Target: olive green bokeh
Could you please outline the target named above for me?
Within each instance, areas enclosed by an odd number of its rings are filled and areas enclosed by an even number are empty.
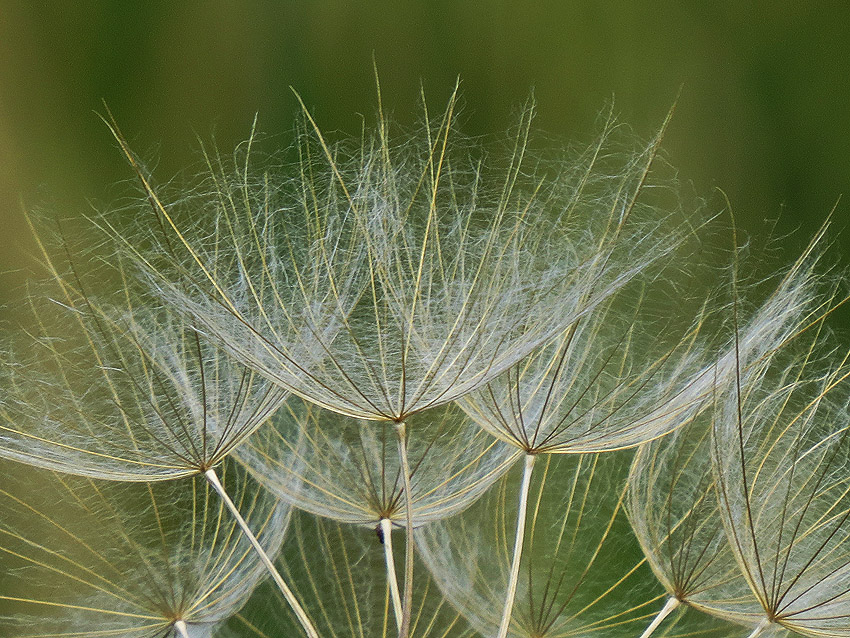
[[[182,2],[0,2],[0,214],[5,248],[0,252],[0,302],[12,301],[8,291],[24,277],[7,272],[25,265],[33,246],[20,207],[42,205],[71,217],[87,210],[87,198],[104,207],[128,190],[113,185],[132,176],[97,114],[106,100],[136,150],[166,179],[198,161],[196,135],[226,150],[247,136],[254,115],[259,113],[259,128],[282,145],[288,141],[298,106],[288,86],[296,87],[324,130],[359,131],[359,112],[370,116],[375,108],[372,56],[380,71],[386,106],[401,123],[416,123],[420,81],[435,105],[444,101],[458,76],[462,82],[464,130],[473,135],[503,131],[533,87],[539,106],[537,126],[558,139],[590,140],[598,114],[613,97],[617,114],[645,138],[655,132],[682,86],[676,114],[664,145],[673,164],[700,195],[721,187],[728,195],[744,229],[761,234],[765,219],[778,219],[780,235],[800,226],[804,230],[787,242],[789,256],[802,246],[850,183],[850,72],[850,5],[837,2],[731,2],[602,0],[361,2],[328,0],[264,2],[189,0]],[[848,214],[846,203],[836,213],[839,228]]]

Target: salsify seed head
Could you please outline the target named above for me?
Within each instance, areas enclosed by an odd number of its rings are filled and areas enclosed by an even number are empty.
[[[132,638],[181,638],[174,624],[182,620],[191,638],[206,638],[243,606],[266,572],[249,544],[203,477],[196,477],[185,482],[125,483],[65,475],[3,461],[4,479],[0,494],[3,515],[0,525],[0,551],[6,567],[0,588],[0,605],[13,614],[0,613],[0,634],[33,638],[94,636]],[[290,507],[252,485],[246,473],[235,464],[221,468],[235,501],[269,554],[278,553],[289,521]]]
[[[738,543],[732,542],[722,526],[727,504],[718,497],[717,472],[711,456],[722,455],[726,467],[737,454],[732,436],[724,436],[724,445],[719,448],[713,432],[719,424],[734,430],[737,396],[747,401],[740,406],[759,405],[766,418],[760,424],[756,418],[750,426],[754,432],[774,427],[766,405],[759,404],[767,389],[767,369],[781,369],[780,361],[795,361],[790,353],[804,348],[836,302],[830,280],[817,266],[823,259],[823,237],[820,233],[792,266],[759,287],[774,285],[759,305],[754,291],[732,280],[733,301],[717,315],[725,320],[712,332],[729,335],[710,369],[711,387],[694,415],[681,430],[641,446],[631,467],[626,505],[631,524],[654,573],[671,597],[714,616],[747,625],[753,630],[766,616],[737,557]],[[727,480],[737,494],[746,473],[731,471]],[[793,382],[786,386],[779,382],[787,399],[794,395]],[[737,260],[731,274],[737,276]],[[776,409],[783,401],[777,397]]]
[[[714,419],[712,457],[722,519],[731,548],[752,591],[753,622],[766,621],[807,636],[850,636],[850,555],[846,549],[850,534],[850,448],[847,378],[850,374],[846,355],[835,357],[831,338],[817,325],[796,343],[741,370],[738,380],[724,394]]]
[[[280,568],[315,623],[320,635],[326,638],[354,638],[358,637],[395,638],[398,634],[389,595],[380,543],[374,531],[295,511],[281,556]],[[446,600],[425,570],[417,567],[417,577],[414,588],[410,635],[414,638],[476,638],[480,636],[464,619],[461,613]],[[291,613],[277,591],[267,583],[260,587],[241,611],[232,617],[217,635],[221,638],[258,638],[298,635],[299,630]]]
[[[195,325],[245,363],[282,387],[332,411],[366,419],[401,421],[416,413],[452,401],[481,386],[584,315],[673,248],[681,238],[672,214],[642,195],[654,179],[651,171],[661,137],[636,151],[625,152],[618,139],[625,132],[610,119],[595,144],[560,163],[533,159],[528,149],[533,107],[524,110],[506,157],[484,154],[479,145],[461,137],[455,126],[456,96],[452,96],[444,113],[433,120],[425,108],[425,123],[417,134],[398,133],[381,113],[376,128],[355,141],[330,142],[304,110],[305,131],[296,142],[296,161],[282,172],[255,173],[247,149],[230,162],[208,153],[207,189],[172,201],[160,195],[119,134],[118,138],[139,174],[154,223],[147,242],[136,242],[111,227],[157,294],[189,316]]]
[[[161,480],[200,473],[217,464],[239,443],[271,416],[286,396],[285,391],[241,364],[193,330],[181,316],[144,293],[127,278],[120,261],[101,269],[123,284],[123,289],[113,294],[92,295],[84,285],[80,264],[61,272],[52,260],[54,279],[30,289],[31,318],[25,331],[9,338],[9,363],[0,370],[5,394],[0,413],[0,455],[33,465],[98,478],[139,481]]]
[[[531,485],[523,551],[516,596],[508,635],[516,638],[609,635],[638,636],[647,616],[653,612],[661,593],[652,580],[629,531],[622,510],[622,488],[629,452],[624,451],[595,454],[545,455],[538,459]],[[499,625],[512,558],[510,549],[516,521],[516,476],[508,473],[495,487],[462,514],[416,529],[418,550],[441,590],[483,636],[495,635]]]
[[[397,455],[397,437],[391,424],[369,422],[339,415],[307,403],[296,397],[291,397],[268,426],[261,429],[234,454],[245,465],[262,486],[303,510],[340,521],[376,527],[381,519],[389,519],[395,525],[405,525],[402,469]],[[518,452],[479,429],[456,405],[450,404],[412,416],[406,425],[406,442],[411,474],[411,513],[414,527],[456,514],[484,493],[517,460]]]

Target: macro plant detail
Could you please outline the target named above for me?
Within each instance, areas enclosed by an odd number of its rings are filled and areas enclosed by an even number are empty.
[[[422,125],[405,133],[384,114],[379,87],[377,123],[353,139],[326,134],[303,102],[293,146],[264,162],[262,136],[255,132],[230,157],[203,147],[203,175],[189,185],[159,184],[131,149],[111,113],[104,118],[137,180],[138,194],[129,205],[88,215],[95,247],[80,251],[65,228],[50,242],[40,219],[33,222],[49,281],[29,286],[30,322],[5,339],[0,406],[0,458],[25,480],[1,484],[0,552],[14,567],[0,587],[0,625],[23,636],[124,636],[136,638],[336,637],[463,638],[622,636],[850,635],[850,570],[845,550],[848,483],[846,361],[825,324],[842,298],[821,257],[825,228],[761,302],[757,286],[739,286],[737,249],[732,261],[734,302],[721,302],[725,272],[711,265],[716,280],[699,286],[689,270],[715,224],[705,205],[685,206],[660,150],[672,113],[649,143],[640,143],[608,113],[593,144],[553,160],[533,152],[534,104],[525,105],[502,153],[460,134],[457,87],[436,118],[422,95]],[[27,488],[28,477],[50,487],[55,501]]]
[[[399,422],[414,413],[449,402],[503,370],[568,323],[571,317],[553,312],[559,291],[582,285],[603,257],[595,248],[578,257],[569,253],[581,247],[544,245],[553,229],[539,211],[543,206],[570,211],[579,192],[543,193],[517,184],[529,122],[524,122],[502,175],[485,177],[468,147],[454,150],[454,96],[441,120],[428,122],[422,135],[393,146],[382,119],[377,133],[357,150],[332,147],[317,129],[298,143],[297,179],[281,185],[250,181],[247,165],[211,165],[215,194],[164,204],[143,176],[156,213],[174,236],[156,234],[161,254],[184,251],[185,263],[159,270],[148,256],[129,248],[158,291],[243,362],[312,403],[352,417]],[[215,219],[215,237],[180,225],[181,213],[200,211]],[[538,322],[526,321],[528,312],[540,313]],[[576,316],[587,304],[575,303]]]
[[[396,451],[395,438],[391,425],[347,418],[292,397],[267,426],[259,431],[236,452],[236,456],[265,488],[303,511],[345,523],[367,526],[378,534],[386,557],[387,574],[398,621],[401,617],[391,531],[406,524],[402,471]],[[406,450],[410,459],[411,519],[415,528],[457,513],[481,496],[517,459],[516,451],[477,428],[456,405],[451,404],[411,416]]]
[[[634,635],[659,594],[646,577],[647,567],[639,554],[623,551],[622,539],[631,533],[622,514],[622,491],[603,503],[593,503],[597,493],[623,483],[623,452],[605,454],[547,455],[539,459],[539,467],[528,489],[529,511],[520,570],[514,570],[514,515],[517,492],[523,488],[507,477],[464,513],[416,531],[422,556],[447,598],[464,611],[471,624],[484,636],[496,635],[502,625],[505,593],[512,583],[516,590],[507,636],[580,636],[623,631],[622,635]],[[603,577],[595,575],[598,561],[614,559],[617,566]]]
[[[160,481],[204,474],[294,608],[300,610],[262,546],[235,506],[218,477],[216,468],[239,443],[269,418],[285,398],[287,393],[226,355],[224,351],[203,340],[180,316],[160,306],[129,283],[120,258],[111,273],[126,285],[113,299],[100,302],[89,295],[74,262],[68,263],[67,274],[59,270],[46,247],[43,255],[54,284],[32,299],[34,329],[21,340],[36,353],[6,364],[3,375],[6,397],[0,413],[0,456],[32,465],[94,478],[122,481]],[[302,611],[301,616],[309,635],[315,635]]]
[[[5,467],[6,475],[0,495],[4,518],[0,526],[0,551],[9,567],[0,586],[0,600],[15,606],[16,614],[0,618],[2,635],[36,638],[51,636],[114,636],[154,638],[166,635],[194,638],[213,636],[217,627],[241,608],[267,573],[263,565],[211,487],[202,477],[190,478],[188,487],[175,480],[144,484],[91,479],[28,468],[23,470]],[[222,470],[233,497],[265,548],[273,555],[279,551],[289,520],[290,508],[266,493],[252,488],[244,470],[233,464]],[[43,487],[42,492],[31,489],[34,482]]]
[[[719,420],[723,398],[736,384],[744,395],[757,391],[761,371],[777,357],[782,357],[833,304],[834,299],[822,295],[818,288],[821,281],[816,269],[820,257],[819,234],[798,260],[780,279],[772,293],[740,326],[733,322],[734,344],[713,366],[711,390],[686,425],[667,436],[641,446],[633,461],[626,504],[631,524],[654,573],[669,595],[669,599],[642,636],[647,638],[680,603],[723,619],[748,624],[753,611],[754,600],[722,526],[721,502],[717,498],[715,473],[711,464],[714,423]],[[737,301],[733,301],[733,315],[738,314]]]
[[[262,428],[234,454],[257,479],[269,489],[302,510],[342,522],[375,527],[386,518],[396,527],[405,525],[403,481],[391,426],[343,417],[291,397],[267,427]],[[513,465],[517,458],[516,451],[489,436],[474,425],[456,405],[449,405],[412,416],[408,445],[411,473],[412,522],[417,527],[462,511]]]
[[[398,632],[389,584],[383,576],[384,566],[374,530],[296,512],[293,517],[282,554],[280,568],[309,613],[321,635],[330,638],[346,638],[354,636],[396,637]],[[423,638],[473,638],[478,635],[468,624],[461,613],[444,598],[422,565],[418,563],[410,625],[411,635]],[[239,613],[234,615],[221,634],[221,638],[258,638],[298,635],[297,623],[277,591],[265,585]]]
[[[156,481],[190,476],[217,465],[235,446],[272,415],[287,395],[264,378],[244,367],[202,338],[175,314],[136,299],[124,307],[104,304],[63,285],[66,298],[33,305],[33,321],[40,331],[11,345],[21,353],[4,373],[5,402],[0,429],[0,455],[47,468],[99,478],[129,481]]]
[[[177,202],[175,209],[199,207],[215,219],[215,240],[194,244],[168,205],[159,197],[113,124],[113,132],[139,175],[164,235],[158,240],[162,251],[183,252],[182,281],[162,283],[164,273],[127,241],[131,255],[160,294],[244,363],[304,399],[344,415],[395,423],[405,495],[412,492],[406,451],[407,419],[416,413],[448,403],[481,386],[592,309],[674,245],[656,209],[638,204],[660,138],[644,153],[620,162],[609,148],[616,129],[609,121],[597,143],[548,180],[529,166],[525,156],[533,109],[525,110],[509,155],[499,170],[485,169],[454,131],[455,92],[442,117],[432,121],[423,99],[426,125],[418,137],[396,146],[380,108],[377,132],[364,138],[355,154],[329,144],[305,107],[304,117],[313,134],[297,146],[299,178],[281,203],[274,200],[268,178],[256,189],[248,178],[247,159],[230,170],[212,166],[213,197],[209,200]],[[406,499],[405,629],[408,622],[413,543],[410,501]],[[236,283],[211,263],[209,253],[235,266]],[[277,219],[291,217],[281,233],[265,222],[259,227],[254,218],[267,219],[273,211]],[[278,287],[297,287],[295,296],[283,298]],[[311,354],[293,356],[292,340]],[[261,254],[248,260],[246,246]],[[284,255],[270,265],[266,255]],[[290,227],[302,229],[295,240]]]
[[[645,298],[652,293],[653,283],[663,276],[667,256],[673,262],[685,243],[674,228],[658,238],[651,233],[618,242],[632,214],[647,213],[637,201],[642,189],[663,187],[649,176],[664,129],[644,152],[633,160],[618,187],[608,226],[617,230],[602,264],[619,263],[619,280],[548,345],[539,348],[483,387],[460,398],[457,403],[485,430],[524,453],[524,472],[521,480],[513,556],[498,637],[508,636],[523,551],[529,493],[536,458],[540,455],[606,452],[633,447],[663,435],[681,426],[710,391],[713,379],[701,333],[706,318],[702,312],[689,327],[660,329],[655,322],[651,339],[640,315]],[[590,299],[603,284],[599,279],[583,293]],[[650,249],[644,254],[640,246],[645,242]]]
[[[715,424],[712,451],[722,518],[732,548],[759,610],[751,614],[754,637],[773,624],[807,636],[850,636],[850,557],[846,548],[850,524],[846,401],[846,357],[826,361],[818,329],[797,348],[781,353],[743,371],[730,391],[726,393]]]

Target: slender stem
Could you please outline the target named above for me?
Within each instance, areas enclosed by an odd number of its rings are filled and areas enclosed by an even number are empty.
[[[190,638],[187,627],[185,621],[180,620],[175,621],[173,626],[178,632],[182,638]]]
[[[319,635],[309,618],[261,545],[222,486],[214,469],[210,468],[205,473],[206,478],[221,498],[258,555],[260,559],[277,585],[292,609],[309,638],[319,638]]]
[[[402,610],[402,619],[398,634],[399,638],[408,638],[412,610],[413,588],[413,539],[412,506],[410,472],[407,454],[406,427],[405,422],[397,422],[395,427],[398,438],[398,450],[402,468],[405,497],[405,519],[406,529],[405,540],[406,544],[405,556],[404,600]]]
[[[390,519],[385,518],[380,519],[380,526],[382,535],[386,564],[387,578],[390,588],[393,602],[393,606],[398,630],[401,629],[402,618],[403,614],[392,548],[391,533],[392,528]]]
[[[748,637],[749,638],[756,638],[771,622],[766,618],[759,623]]]
[[[499,631],[498,638],[506,638],[511,618],[518,580],[521,555],[524,541],[528,495],[533,467],[536,455],[526,454],[518,507],[516,531],[512,562],[505,603]]]
[[[641,636],[640,638],[649,638],[655,630],[667,616],[679,606],[680,601],[674,597],[670,597]]]

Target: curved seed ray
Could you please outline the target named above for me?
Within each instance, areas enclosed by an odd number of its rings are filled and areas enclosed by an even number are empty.
[[[752,629],[758,622],[751,619],[758,617],[761,609],[751,592],[724,533],[711,467],[711,408],[707,407],[695,421],[663,438],[641,447],[636,455],[630,472],[626,506],[632,528],[657,579],[664,587],[669,597],[702,612],[733,622],[743,623]]]
[[[818,254],[810,249],[782,278],[778,286],[738,332],[731,350],[722,356],[713,368],[711,394],[704,399],[692,421],[680,430],[642,446],[635,458],[630,475],[627,508],[632,526],[656,576],[671,598],[718,617],[744,624],[752,630],[763,620],[763,609],[752,593],[722,527],[722,518],[711,461],[712,447],[712,424],[726,397],[737,381],[742,394],[756,393],[765,365],[808,329],[814,309],[820,306],[817,290],[820,279],[813,270]],[[734,312],[738,312],[736,298]]]
[[[207,152],[208,178],[191,194],[171,201],[159,194],[116,132],[143,184],[145,201],[157,222],[140,245],[118,226],[103,222],[143,273],[150,286],[247,365],[289,391],[329,410],[364,419],[401,421],[418,412],[450,402],[485,384],[609,297],[654,262],[665,257],[682,238],[672,214],[642,200],[661,135],[644,150],[625,152],[617,140],[623,130],[610,120],[596,144],[560,164],[535,166],[526,152],[534,108],[524,111],[506,158],[480,159],[482,151],[456,131],[454,94],[441,118],[427,122],[416,135],[397,134],[381,115],[377,129],[356,141],[328,142],[307,111],[289,166],[254,176],[250,140],[230,160]]]
[[[190,316],[194,324],[247,365],[283,388],[319,406],[344,415],[402,425],[414,414],[451,402],[480,387],[588,313],[673,249],[685,233],[669,211],[642,198],[645,187],[658,185],[652,170],[664,130],[644,149],[623,152],[613,140],[621,130],[609,118],[597,144],[562,164],[536,167],[526,154],[534,107],[525,109],[506,160],[483,161],[480,149],[459,137],[454,122],[458,91],[454,92],[441,119],[427,120],[418,135],[395,136],[379,108],[378,131],[364,133],[358,143],[330,144],[305,106],[304,129],[294,149],[297,158],[286,175],[254,177],[250,172],[251,141],[229,162],[208,153],[208,178],[195,195],[169,202],[156,191],[116,128],[115,135],[137,173],[160,233],[149,234],[153,252],[124,238],[123,245],[157,295]],[[410,608],[405,604],[404,637]],[[111,226],[120,244],[123,234]]]
[[[783,277],[773,292],[741,327],[737,342],[713,349],[700,341],[703,334],[715,332],[710,326],[725,310],[704,311],[690,329],[681,333],[660,331],[658,326],[642,321],[644,286],[637,280],[610,297],[574,323],[554,342],[536,351],[482,389],[460,398],[459,403],[483,428],[523,450],[534,453],[579,453],[623,449],[656,439],[688,422],[712,397],[717,380],[723,382],[734,374],[738,355],[755,360],[777,348],[805,327],[817,313],[812,291],[820,278],[814,273],[817,239],[806,253]]]

